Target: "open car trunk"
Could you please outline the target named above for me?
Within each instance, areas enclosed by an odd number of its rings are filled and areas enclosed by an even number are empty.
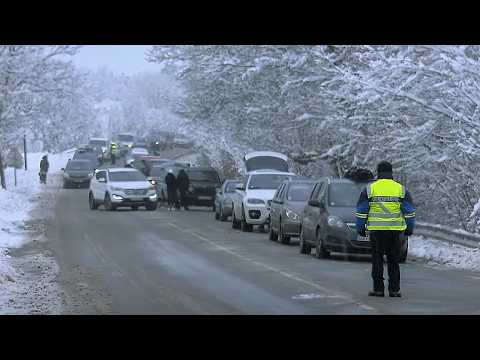
[[[247,173],[248,172],[259,170],[272,170],[285,172],[289,172],[288,159],[284,154],[274,152],[264,151],[259,151],[257,152],[253,152],[245,155],[244,160]]]

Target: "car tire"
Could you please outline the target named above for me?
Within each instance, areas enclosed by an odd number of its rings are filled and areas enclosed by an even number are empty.
[[[89,206],[91,210],[96,210],[98,207],[98,205],[94,198],[92,193],[90,191],[89,196]]]
[[[233,209],[232,216],[232,228],[235,229],[239,229],[240,227],[240,222],[236,219],[235,212]]]
[[[244,210],[242,207],[241,229],[241,231],[244,232],[252,232],[253,230],[253,225],[247,223],[246,220]]]
[[[117,209],[116,208],[112,203],[109,195],[108,192],[105,196],[104,203],[105,210],[109,211],[113,211]]]
[[[159,203],[155,202],[153,203],[147,203],[145,206],[146,210],[149,211],[153,211],[157,210],[158,204]]]
[[[220,210],[219,216],[220,220],[220,221],[224,222],[228,220],[228,216],[224,215],[223,211],[223,207],[221,205]]]
[[[137,211],[138,210],[138,206],[134,205],[136,206],[133,206],[131,207],[132,211]]]
[[[279,220],[278,235],[278,241],[283,244],[289,244],[290,242],[290,237],[284,235],[282,230],[282,226],[281,219]]]
[[[325,249],[323,245],[323,241],[320,237],[320,235],[319,231],[317,231],[316,240],[315,253],[315,257],[319,259],[323,259],[331,257],[330,256],[330,252],[326,250]]]
[[[277,241],[278,237],[278,236],[274,231],[270,223],[269,234],[269,240],[272,241]]]
[[[311,246],[305,242],[304,238],[303,229],[303,227],[300,232],[299,241],[300,239],[300,245],[299,243],[300,248],[299,250],[301,254],[310,254],[311,252]]]

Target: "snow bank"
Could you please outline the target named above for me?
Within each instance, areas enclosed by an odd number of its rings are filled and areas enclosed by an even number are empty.
[[[409,240],[409,254],[426,260],[430,262],[443,265],[448,267],[467,270],[480,271],[480,248],[470,248],[459,245],[438,240],[428,239],[421,236],[412,236]]]
[[[13,269],[9,264],[8,259],[8,248],[19,247],[23,245],[28,239],[22,228],[25,222],[29,218],[28,214],[34,205],[34,200],[37,199],[44,185],[39,184],[39,178],[38,176],[40,160],[44,153],[30,153],[27,158],[28,164],[28,170],[20,169],[17,170],[17,185],[15,188],[14,177],[14,168],[7,168],[5,171],[7,190],[0,189],[0,284],[6,281],[12,281],[15,277]],[[64,167],[71,153],[66,152],[61,154],[49,155],[50,168],[49,173],[59,172],[62,167]]]

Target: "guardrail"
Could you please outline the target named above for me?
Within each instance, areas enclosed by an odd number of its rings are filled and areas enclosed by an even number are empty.
[[[420,222],[417,221],[415,228],[414,235],[420,235],[435,239],[441,240],[473,248],[480,248],[480,235],[471,233],[461,230],[453,230],[445,226]]]

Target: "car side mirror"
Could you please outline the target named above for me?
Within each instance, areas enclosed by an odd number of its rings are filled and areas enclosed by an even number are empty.
[[[61,168],[61,171],[65,171],[65,168]]]
[[[245,188],[243,184],[237,184],[236,186],[236,190],[243,191],[245,191]]]
[[[309,206],[316,207],[320,208],[321,206],[320,202],[317,200],[309,200],[308,203]]]
[[[102,183],[106,183],[106,181],[107,183],[106,178],[100,178],[99,177],[98,182]]]

